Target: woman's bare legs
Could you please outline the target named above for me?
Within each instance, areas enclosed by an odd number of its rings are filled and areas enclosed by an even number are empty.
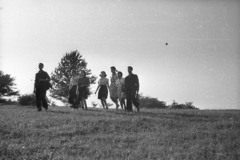
[[[104,101],[106,108],[107,110],[108,108],[108,107],[106,99],[104,97]]]
[[[112,101],[116,104],[116,108],[117,110],[119,106],[118,102],[118,99],[115,97],[110,97]]]
[[[123,98],[122,97],[120,101],[121,107],[123,110],[126,108],[125,99]]]
[[[105,109],[105,105],[103,97],[101,100],[101,103],[104,109]]]
[[[83,99],[83,104],[85,107],[85,109],[88,109],[86,101],[86,99]]]

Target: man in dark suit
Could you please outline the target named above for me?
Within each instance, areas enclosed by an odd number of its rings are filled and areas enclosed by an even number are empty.
[[[137,75],[132,73],[133,68],[130,66],[128,67],[128,71],[129,75],[125,78],[125,89],[127,101],[127,111],[133,111],[132,106],[132,102],[137,109],[137,111],[140,111],[139,105],[141,104],[137,101],[137,97],[136,97],[139,91],[139,80]]]
[[[46,99],[46,94],[48,82],[50,81],[50,78],[47,72],[43,71],[43,67],[45,66],[41,63],[39,63],[39,71],[40,72],[36,73],[34,87],[34,91],[33,91],[36,95],[36,99],[37,107],[38,111],[42,111],[42,105],[45,110],[47,110],[48,109],[48,105]]]

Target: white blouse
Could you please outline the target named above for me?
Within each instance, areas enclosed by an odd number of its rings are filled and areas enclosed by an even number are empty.
[[[107,78],[101,78],[100,80],[99,78],[98,84],[101,85],[109,85],[109,79]]]
[[[72,78],[71,76],[70,82],[70,86],[73,86],[78,84],[78,81],[80,77],[78,76],[73,76]]]
[[[111,82],[111,83],[115,83],[118,78],[117,74],[112,74],[111,78],[110,76]]]
[[[116,82],[116,86],[119,88],[125,85],[125,79],[123,78],[119,79],[117,79]]]

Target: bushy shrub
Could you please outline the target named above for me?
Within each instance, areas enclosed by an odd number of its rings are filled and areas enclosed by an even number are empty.
[[[2,98],[0,98],[0,103],[4,103],[8,100]]]
[[[36,99],[34,94],[25,94],[18,97],[18,103],[21,105],[36,105]]]
[[[94,108],[98,105],[98,104],[94,102],[92,102],[93,109]]]
[[[153,108],[151,109],[160,108],[167,108],[166,104],[167,103],[163,101],[159,101],[157,98],[153,98],[148,96],[143,96],[141,93],[138,98],[139,98],[140,103],[140,107],[143,108]]]
[[[173,103],[168,107],[171,109],[199,109],[197,108],[193,105],[193,102],[187,102],[184,104],[178,104],[177,102],[173,101]]]

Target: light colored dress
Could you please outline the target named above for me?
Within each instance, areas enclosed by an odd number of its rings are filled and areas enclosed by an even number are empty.
[[[125,79],[123,78],[119,79],[117,79],[116,82],[117,90],[117,94],[119,99],[125,98],[125,96],[123,92],[122,93],[122,88],[125,84]]]
[[[118,98],[117,91],[116,81],[118,78],[117,74],[112,74],[110,88],[110,97],[117,98]]]
[[[69,89],[71,89],[74,85],[78,85],[78,81],[80,77],[78,76],[73,76],[73,78],[72,76],[70,80]]]
[[[78,101],[78,82],[79,76],[75,76],[70,79],[69,90],[69,103],[72,104],[76,104],[78,103],[77,99]]]

